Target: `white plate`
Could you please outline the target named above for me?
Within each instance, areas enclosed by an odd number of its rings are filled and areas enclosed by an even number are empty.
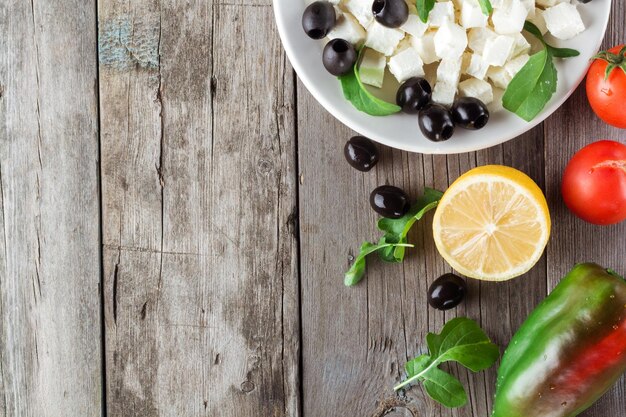
[[[574,48],[580,51],[581,56],[557,62],[558,74],[558,83],[557,92],[540,115],[529,123],[505,110],[494,113],[489,124],[482,131],[474,132],[457,129],[453,138],[448,141],[436,143],[428,140],[421,134],[415,116],[400,114],[382,117],[374,117],[358,111],[344,98],[338,81],[323,68],[321,57],[323,42],[310,39],[305,34],[300,23],[305,6],[313,0],[272,0],[277,24],[284,47],[293,66],[303,83],[316,99],[335,117],[349,127],[361,134],[385,145],[407,151],[431,154],[447,154],[468,152],[486,148],[505,142],[522,134],[539,124],[560,107],[573,92],[584,78],[591,58],[597,53],[603,39],[608,23],[612,0],[595,0],[579,6],[587,30],[570,41],[558,41],[550,36],[546,38],[551,45]]]

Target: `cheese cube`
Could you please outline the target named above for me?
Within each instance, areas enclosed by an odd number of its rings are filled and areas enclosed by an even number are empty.
[[[328,39],[337,39],[335,38],[343,39],[355,45],[359,45],[365,40],[366,32],[352,15],[346,13],[339,18],[335,26],[328,34]]]
[[[450,1],[445,1],[443,2],[437,2],[434,6],[429,15],[428,24],[432,27],[438,27],[442,26],[445,21],[450,21],[454,22],[455,18],[455,13],[454,4]]]
[[[528,54],[524,54],[517,57],[507,63],[504,68],[508,73],[511,77],[514,77],[526,64],[530,58]]]
[[[548,31],[544,17],[544,10],[536,8],[534,17],[529,17],[528,20],[535,25],[539,29],[543,36],[544,35],[548,32]]]
[[[430,31],[426,33],[420,38],[412,37],[411,40],[412,46],[417,50],[421,57],[424,64],[430,64],[438,61],[439,58],[436,53],[434,41],[435,32]]]
[[[444,105],[449,106],[453,104],[456,93],[456,85],[451,85],[441,81],[438,81],[435,86],[432,93],[432,100],[437,103]]]
[[[520,0],[507,0],[502,8],[494,9],[492,16],[492,20],[496,34],[513,34],[521,32],[524,26],[524,23],[528,15],[528,11],[524,5]]]
[[[452,86],[456,88],[459,82],[461,73],[462,61],[461,59],[443,59],[439,65],[437,72],[437,83],[442,82]]]
[[[400,41],[404,38],[405,35],[403,31],[396,29],[386,27],[373,20],[367,28],[367,33],[365,43],[365,45],[387,56],[392,55]]]
[[[437,69],[438,65],[437,64],[433,64],[431,65],[425,65],[424,68],[425,74],[424,78],[426,79],[430,86],[434,86],[436,84],[437,78]]]
[[[371,49],[366,49],[363,55],[359,69],[359,73],[361,81],[366,84],[380,88],[382,87],[385,73],[385,68],[387,61],[385,56]]]
[[[461,14],[460,21],[462,26],[467,29],[487,26],[488,18],[482,11],[479,4],[478,4],[477,0],[463,0],[461,7]]]
[[[514,50],[515,40],[512,36],[500,35],[495,38],[487,40],[482,56],[486,63],[492,66],[500,67],[504,65]]]
[[[471,57],[469,65],[465,72],[465,73],[474,77],[481,80],[484,80],[486,76],[489,69],[490,65],[486,63],[481,55],[474,53]]]
[[[341,0],[328,0],[328,2],[334,5],[339,5],[340,1]]]
[[[485,105],[490,104],[493,100],[493,93],[492,86],[488,82],[474,78],[471,78],[460,83],[458,87],[459,95],[463,97],[473,97],[478,99],[484,103]]]
[[[415,77],[423,77],[425,74],[423,66],[423,62],[417,50],[412,47],[410,47],[403,50],[390,58],[388,65],[390,71],[401,84],[410,78]]]
[[[399,28],[409,34],[415,37],[422,37],[428,28],[428,24],[422,22],[418,15],[410,14],[407,21]]]
[[[495,9],[502,8],[504,5],[506,1],[507,0],[491,0],[492,7]]]
[[[536,0],[537,7],[538,6],[543,6],[544,8],[556,6],[556,5],[564,2],[569,4],[569,0]]]
[[[515,40],[514,47],[513,51],[509,59],[514,58],[521,55],[526,54],[530,52],[531,46],[522,33],[518,33],[513,36]]]
[[[468,33],[468,43],[471,50],[477,53],[482,54],[487,40],[496,38],[498,35],[489,28],[472,28]]]
[[[436,54],[441,58],[457,59],[461,57],[468,44],[467,33],[462,27],[450,21],[445,21],[435,35],[434,40]]]
[[[535,11],[535,0],[521,0],[522,4],[524,5],[528,12],[527,20],[534,17],[536,12]]]
[[[466,74],[471,62],[472,53],[465,51],[467,52],[464,52],[461,59],[462,59],[461,74]]]
[[[494,86],[499,88],[506,89],[511,81],[512,77],[504,68],[500,67],[491,67],[488,71],[487,76]]]
[[[502,99],[505,92],[505,90],[500,88],[493,88],[493,101],[488,105],[488,109],[491,113],[495,113],[504,109]]]
[[[367,27],[373,20],[372,4],[372,0],[345,0],[343,4],[346,10],[352,14],[358,21],[363,27]]]
[[[569,40],[585,30],[585,26],[577,9],[574,5],[566,3],[561,3],[553,7],[546,9],[543,15],[549,32],[555,37],[562,40]]]

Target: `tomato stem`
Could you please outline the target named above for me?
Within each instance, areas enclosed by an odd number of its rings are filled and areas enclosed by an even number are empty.
[[[608,64],[605,73],[605,80],[607,80],[615,68],[621,68],[626,76],[626,61],[625,57],[626,53],[626,44],[618,54],[614,54],[608,51],[602,51],[595,55],[592,59],[599,59],[607,62]]]

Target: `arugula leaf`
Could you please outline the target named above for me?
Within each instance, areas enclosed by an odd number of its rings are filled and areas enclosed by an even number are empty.
[[[482,11],[483,13],[484,14],[488,16],[493,12],[493,8],[491,3],[490,0],[478,0],[479,3]]]
[[[419,16],[423,23],[427,23],[430,12],[434,7],[436,1],[434,0],[416,0],[416,6],[418,13]]]
[[[453,408],[463,406],[467,401],[467,396],[461,383],[453,376],[438,368],[441,363],[455,361],[474,372],[480,371],[488,368],[496,362],[499,356],[499,348],[490,341],[488,337],[475,321],[463,317],[453,319],[445,324],[440,334],[429,333],[426,338],[430,354],[418,356],[406,364],[407,379],[393,388],[397,390],[415,382],[422,381],[429,396],[447,407]]]
[[[366,264],[366,257],[371,254],[381,249],[398,246],[413,247],[413,245],[405,244],[400,245],[398,244],[382,244],[376,245],[369,242],[364,242],[361,247],[358,255],[355,259],[353,264],[346,273],[344,279],[344,284],[347,286],[353,286],[360,282],[365,274]]]
[[[443,193],[434,189],[426,188],[423,196],[420,197],[407,214],[399,219],[395,219],[381,218],[378,223],[378,228],[385,233],[379,242],[380,244],[389,243],[407,243],[407,237],[410,230],[414,223],[419,220],[429,211],[437,207],[439,201],[443,195]],[[379,255],[384,261],[392,263],[399,263],[403,261],[405,254],[405,248],[400,246],[395,247],[389,247],[379,251]]]
[[[365,48],[361,48],[357,61],[352,71],[345,75],[338,77],[341,84],[344,96],[354,107],[361,111],[373,116],[385,116],[400,112],[401,108],[395,104],[389,103],[376,97],[370,93],[361,81],[359,73],[359,67],[362,55]]]

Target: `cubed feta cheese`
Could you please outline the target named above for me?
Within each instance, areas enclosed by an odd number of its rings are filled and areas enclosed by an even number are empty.
[[[535,16],[535,0],[521,0],[522,4],[524,5],[528,12],[527,20]]]
[[[503,68],[508,72],[511,77],[513,77],[525,66],[529,59],[529,54],[525,54],[517,57],[507,63]]]
[[[471,50],[477,53],[482,54],[487,40],[496,38],[498,35],[489,28],[472,28],[468,33],[468,43]]]
[[[492,20],[496,34],[513,34],[521,32],[523,28],[525,20],[528,15],[528,11],[524,5],[520,0],[506,0],[502,8],[494,9],[492,16]]]
[[[569,40],[585,30],[585,26],[577,9],[574,5],[566,3],[561,3],[553,7],[546,9],[543,15],[546,23],[547,28],[552,35],[557,38],[563,40]]]
[[[500,88],[493,88],[493,101],[488,105],[488,109],[491,113],[495,113],[500,111],[504,109],[502,99],[505,92],[505,90]]]
[[[410,14],[407,21],[401,26],[400,25],[400,29],[411,35],[415,37],[422,37],[428,28],[428,24],[422,22],[418,15]]]
[[[366,32],[351,14],[346,13],[339,18],[335,26],[328,34],[328,39],[337,39],[335,38],[343,39],[355,45],[359,45],[365,40]]]
[[[487,82],[479,79],[473,78],[464,81],[459,84],[458,89],[459,95],[463,97],[470,97],[477,98],[485,104],[490,104],[493,100],[493,93],[492,86]]]
[[[544,35],[545,35],[548,31],[545,20],[543,14],[544,14],[544,10],[536,8],[534,17],[529,17],[528,20],[535,25],[539,29],[543,36]]]
[[[469,75],[478,79],[484,80],[489,69],[490,65],[486,63],[481,55],[474,53],[471,57],[469,65],[465,72]]]
[[[417,50],[412,47],[408,47],[390,58],[388,65],[390,71],[400,83],[402,83],[412,77],[423,77],[425,74],[423,66],[423,62]]]
[[[488,71],[487,75],[488,79],[492,82],[494,86],[499,88],[506,89],[511,81],[513,79],[508,72],[504,68],[500,67],[491,67]]]
[[[424,78],[426,79],[430,86],[434,86],[436,84],[437,78],[437,69],[438,65],[436,64],[432,64],[430,65],[426,65],[424,66],[425,74]]]
[[[430,31],[424,34],[421,38],[412,37],[411,42],[413,46],[419,53],[425,65],[426,64],[430,64],[438,61],[439,59],[436,53],[434,41],[434,37],[436,32]]]
[[[441,58],[457,59],[461,57],[468,44],[467,33],[462,27],[450,21],[446,21],[439,29],[434,37],[435,49],[437,55]]]
[[[488,17],[483,13],[477,0],[463,0],[463,3],[461,5],[461,10],[460,21],[462,26],[467,29],[481,27],[486,27],[488,21]]]
[[[456,93],[456,85],[451,85],[441,81],[437,81],[432,93],[432,100],[437,103],[448,106],[453,104]]]
[[[552,7],[558,4],[565,2],[565,3],[569,3],[569,0],[536,0],[536,4],[545,8],[550,7]]]
[[[345,9],[353,15],[363,27],[367,27],[373,20],[372,4],[372,0],[344,0],[343,7],[344,5]]]
[[[380,88],[383,84],[384,77],[387,60],[385,56],[371,49],[366,49],[363,55],[359,68],[359,73],[361,81],[366,84]]]
[[[405,35],[403,31],[396,29],[386,27],[373,20],[367,28],[367,33],[365,43],[365,45],[387,56],[392,55],[400,41],[404,38]]]
[[[437,72],[437,82],[443,82],[456,88],[457,84],[458,85],[461,73],[462,61],[461,59],[443,59],[440,63]]]
[[[530,52],[531,46],[522,33],[518,33],[513,36],[515,40],[513,51],[509,59],[514,58],[520,55],[526,54]]]
[[[450,1],[445,1],[443,2],[437,2],[434,6],[429,15],[428,24],[432,27],[438,27],[442,26],[445,21],[455,21],[455,13],[454,4]]]
[[[340,1],[341,0],[328,0],[329,2],[330,3],[334,5],[339,5]]]
[[[514,50],[515,40],[512,36],[500,35],[495,38],[487,40],[482,56],[486,63],[492,66],[500,67],[504,65]]]

